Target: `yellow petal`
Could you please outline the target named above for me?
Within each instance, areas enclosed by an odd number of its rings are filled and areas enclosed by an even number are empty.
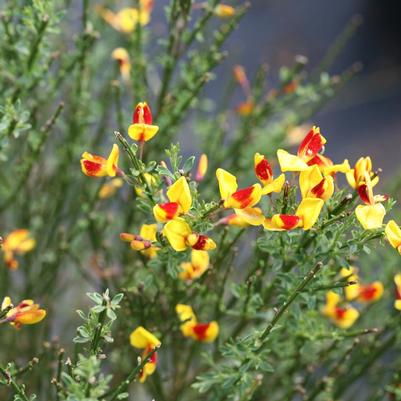
[[[196,323],[197,321],[196,317],[191,306],[183,304],[177,304],[176,307],[176,312],[181,322],[186,322],[190,321],[192,323]]]
[[[144,142],[148,141],[154,137],[157,133],[159,129],[159,127],[158,126],[139,123],[135,124],[131,124],[128,129],[128,135],[133,139],[137,141]]]
[[[314,164],[314,166],[308,169],[301,172],[299,178],[299,182],[302,198],[305,198],[310,190],[320,183],[323,178],[323,176],[318,166]]]
[[[46,315],[46,311],[42,309],[36,309],[21,313],[15,320],[16,323],[24,324],[26,325],[30,325],[38,323],[44,319]]]
[[[146,240],[152,241],[156,241],[157,225],[155,224],[143,224],[140,231],[140,236]]]
[[[191,262],[193,266],[200,270],[205,270],[208,268],[209,264],[209,256],[208,252],[200,250],[192,250],[191,255]]]
[[[3,300],[1,306],[1,311],[2,311],[11,306],[12,306],[12,302],[10,297],[6,296]]]
[[[368,230],[382,227],[384,217],[386,213],[385,207],[380,203],[372,205],[358,205],[355,210],[356,217],[364,229]]]
[[[220,168],[216,170],[216,176],[218,181],[220,194],[221,195],[221,199],[228,199],[237,189],[238,188],[237,181],[236,177],[225,170]]]
[[[296,171],[294,172],[307,170],[310,167],[299,157],[291,154],[284,150],[280,149],[277,152],[277,156],[280,166],[282,172],[291,171]]]
[[[209,326],[205,334],[205,339],[204,337],[203,341],[208,343],[210,342],[213,342],[217,337],[219,333],[219,326],[217,322],[215,321],[213,321],[209,323]]]
[[[345,329],[346,329],[352,326],[358,318],[359,317],[359,313],[357,309],[351,307],[347,309],[343,318],[335,320],[335,324],[339,327]]]
[[[153,347],[153,348],[160,345],[161,344],[159,340],[151,333],[143,327],[139,325],[130,335],[130,343],[133,347],[141,349],[144,349],[148,347]]]
[[[106,170],[108,176],[113,177],[116,175],[118,165],[119,153],[119,149],[117,145],[115,144],[114,143],[110,154],[107,160],[106,165]]]
[[[356,189],[355,173],[355,171],[354,169],[350,169],[347,173],[346,171],[346,178],[348,182],[348,183],[352,188]]]
[[[235,213],[242,219],[247,223],[251,225],[256,226],[262,225],[265,219],[265,218],[260,208],[245,208],[243,209],[234,209]]]
[[[180,177],[174,184],[170,186],[167,192],[167,196],[170,202],[177,202],[181,207],[182,213],[187,213],[190,209],[192,205],[192,199],[190,189],[187,181],[185,177]]]
[[[386,237],[392,246],[397,249],[401,244],[401,229],[394,220],[390,220],[387,224],[385,228],[385,233]]]
[[[302,220],[302,226],[304,230],[308,230],[315,224],[319,217],[322,208],[324,204],[324,200],[317,198],[304,198],[299,205],[295,215],[299,216]]]
[[[262,195],[266,195],[274,192],[277,193],[281,191],[283,186],[285,182],[285,174],[281,174],[280,176],[275,179],[270,183],[266,185],[262,188]]]
[[[322,169],[323,173],[326,175],[339,172],[347,174],[350,170],[350,167],[349,162],[346,158],[341,164],[336,164],[329,166],[323,166]]]
[[[192,232],[190,226],[182,219],[177,219],[169,221],[164,227],[162,233],[168,240],[173,249],[179,252],[184,251],[187,247],[186,239]]]

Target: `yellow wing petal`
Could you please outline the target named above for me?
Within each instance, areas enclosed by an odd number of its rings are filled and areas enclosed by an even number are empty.
[[[192,198],[189,186],[187,181],[185,177],[180,177],[174,184],[170,186],[167,192],[167,196],[170,202],[177,202],[181,207],[183,213],[187,213],[192,205]]]
[[[284,150],[280,149],[277,151],[277,155],[280,166],[282,172],[291,171],[296,171],[294,172],[307,170],[310,167],[299,157],[291,154]]]
[[[303,224],[303,229],[308,230],[315,224],[320,214],[322,208],[324,204],[324,200],[317,198],[304,198],[299,205],[297,210],[296,215],[302,218]]]
[[[228,199],[237,189],[238,188],[237,181],[236,177],[225,170],[220,168],[216,170],[216,176],[218,181],[220,194],[221,195],[221,199]]]

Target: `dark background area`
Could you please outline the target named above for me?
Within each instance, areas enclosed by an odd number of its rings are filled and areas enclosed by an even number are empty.
[[[352,164],[358,156],[371,155],[374,161],[374,167],[383,167],[385,175],[390,175],[400,168],[401,136],[401,2],[396,0],[360,0],[332,1],[310,0],[303,1],[293,0],[253,0],[251,8],[238,29],[230,40],[228,47],[232,54],[230,62],[243,64],[249,72],[253,73],[261,62],[266,62],[270,65],[272,85],[277,81],[278,70],[281,65],[291,65],[296,54],[305,55],[309,60],[310,68],[314,67],[325,54],[327,49],[333,42],[353,16],[358,15],[362,16],[363,22],[334,64],[331,73],[339,73],[357,61],[362,63],[363,69],[311,122],[319,125],[329,141],[330,152],[334,160],[341,160],[348,154]]]
[[[320,125],[323,134],[329,139],[330,154],[334,160],[342,160],[348,156],[352,165],[360,156],[371,155],[374,161],[374,168],[383,167],[383,175],[391,175],[400,168],[401,136],[401,43],[400,2],[396,0],[345,0],[333,1],[311,0],[252,0],[250,10],[225,46],[231,55],[216,72],[218,78],[210,83],[208,89],[209,96],[218,95],[226,81],[220,78],[230,75],[234,64],[243,64],[251,77],[262,62],[267,63],[270,68],[270,83],[273,88],[278,80],[279,67],[283,65],[291,66],[295,55],[300,54],[309,58],[309,70],[314,68],[350,20],[356,15],[360,15],[364,22],[349,41],[329,72],[340,73],[356,62],[362,62],[363,69],[326,107],[317,114],[311,124]],[[163,18],[161,7],[155,7],[156,18]]]

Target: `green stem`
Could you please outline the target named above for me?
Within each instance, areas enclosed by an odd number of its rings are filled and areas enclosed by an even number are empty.
[[[0,372],[4,377],[8,384],[11,384],[16,394],[18,394],[23,401],[30,401],[23,388],[15,382],[11,376],[4,368],[0,367]]]
[[[142,359],[140,364],[139,364],[131,371],[127,377],[111,394],[110,399],[109,401],[113,401],[117,399],[119,395],[125,391],[128,386],[138,375],[153,355],[157,351],[159,347],[156,347],[146,355],[146,357]],[[100,398],[102,399],[106,398],[108,395],[107,393]]]

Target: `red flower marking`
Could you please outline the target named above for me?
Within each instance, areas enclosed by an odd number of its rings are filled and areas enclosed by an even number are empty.
[[[100,164],[100,163],[87,160],[84,160],[83,163],[85,169],[89,176],[90,175],[96,175],[102,168],[102,164]]]
[[[401,300],[401,292],[399,288],[397,287],[395,290],[395,296],[396,300]]]
[[[265,181],[269,180],[272,176],[272,170],[270,165],[266,158],[263,159],[263,160],[258,163],[255,167],[255,173],[258,178],[264,181]]]
[[[162,210],[166,213],[166,219],[170,220],[174,218],[177,214],[179,206],[180,205],[176,202],[170,202],[166,203],[159,205]]]
[[[375,286],[371,285],[367,285],[360,288],[360,292],[359,296],[363,299],[367,301],[374,299],[375,296],[377,292],[377,288]]]
[[[152,123],[152,116],[150,108],[146,103],[139,103],[136,107],[133,114],[133,123],[138,124],[144,124],[151,125]]]
[[[290,215],[280,214],[280,218],[283,224],[283,226],[282,228],[286,230],[290,230],[296,227],[298,224],[301,218],[295,215]]]
[[[210,325],[210,323],[199,323],[195,325],[194,324],[193,330],[196,336],[199,340],[204,340],[206,337],[207,331]]]
[[[314,197],[320,198],[324,195],[325,189],[325,184],[326,180],[324,177],[318,184],[311,189],[311,192],[316,196]]]
[[[323,145],[322,137],[319,133],[315,132],[312,128],[301,143],[298,150],[298,156],[301,157],[312,157],[316,155],[322,148],[324,144]]]
[[[359,185],[357,189],[360,199],[366,204],[370,204],[370,205],[374,204],[374,200],[372,199],[368,186],[365,184],[361,184],[363,185]]]
[[[192,247],[193,249],[198,250],[203,250],[205,247],[206,243],[208,239],[208,237],[204,235],[198,235],[198,237],[197,241]]]
[[[347,311],[347,309],[339,307],[335,307],[335,313],[336,319],[341,320],[343,320]]]
[[[246,208],[252,201],[252,194],[254,190],[253,186],[242,189],[241,189],[234,193],[232,196],[236,201],[240,203],[240,208]]]

